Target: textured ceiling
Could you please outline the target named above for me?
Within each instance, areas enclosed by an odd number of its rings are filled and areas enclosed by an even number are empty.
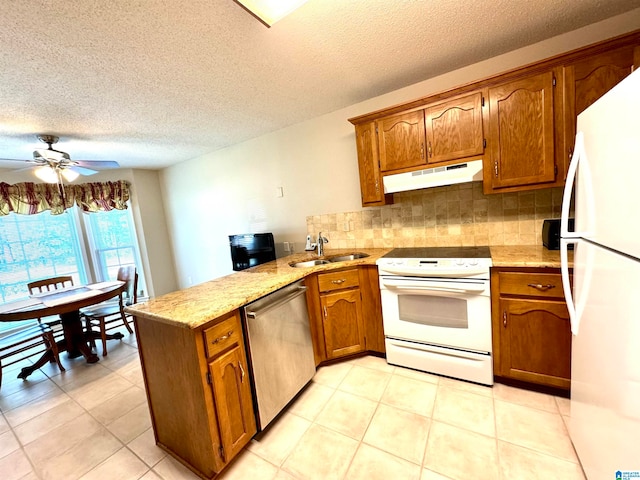
[[[231,0],[111,0],[11,0],[3,2],[0,24],[0,158],[28,159],[39,145],[36,133],[52,133],[62,137],[57,147],[69,153],[72,159],[115,160],[127,168],[161,168],[358,102],[639,7],[640,0],[311,0],[269,29]],[[2,161],[0,168],[17,165]]]

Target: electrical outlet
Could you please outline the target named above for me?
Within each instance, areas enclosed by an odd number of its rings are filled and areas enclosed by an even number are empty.
[[[280,198],[284,196],[283,187],[277,187],[277,189],[276,194],[278,198]]]
[[[285,252],[289,252],[291,251],[290,242],[284,242],[284,250]]]

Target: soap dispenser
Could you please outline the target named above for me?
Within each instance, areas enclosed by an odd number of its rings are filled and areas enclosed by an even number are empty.
[[[311,241],[311,236],[309,235],[307,235],[306,240],[305,251],[313,251],[315,248],[315,243],[314,245]]]

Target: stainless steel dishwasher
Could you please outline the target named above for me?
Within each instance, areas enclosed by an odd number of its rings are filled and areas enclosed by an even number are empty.
[[[300,281],[283,288],[248,305],[243,308],[247,345],[257,407],[258,430],[263,430],[312,378],[315,373],[315,365],[305,292],[304,282]]]

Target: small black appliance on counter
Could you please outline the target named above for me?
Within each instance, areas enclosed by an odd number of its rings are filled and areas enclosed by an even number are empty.
[[[234,271],[239,271],[264,263],[271,261],[276,259],[274,239],[272,233],[256,233],[252,234],[229,235],[229,240]]]
[[[546,219],[543,221],[542,236],[543,245],[550,250],[560,250],[560,229],[561,219],[557,218],[558,219]],[[574,228],[574,218],[568,218],[568,228],[573,231]],[[567,249],[573,249],[573,244],[569,244]]]

